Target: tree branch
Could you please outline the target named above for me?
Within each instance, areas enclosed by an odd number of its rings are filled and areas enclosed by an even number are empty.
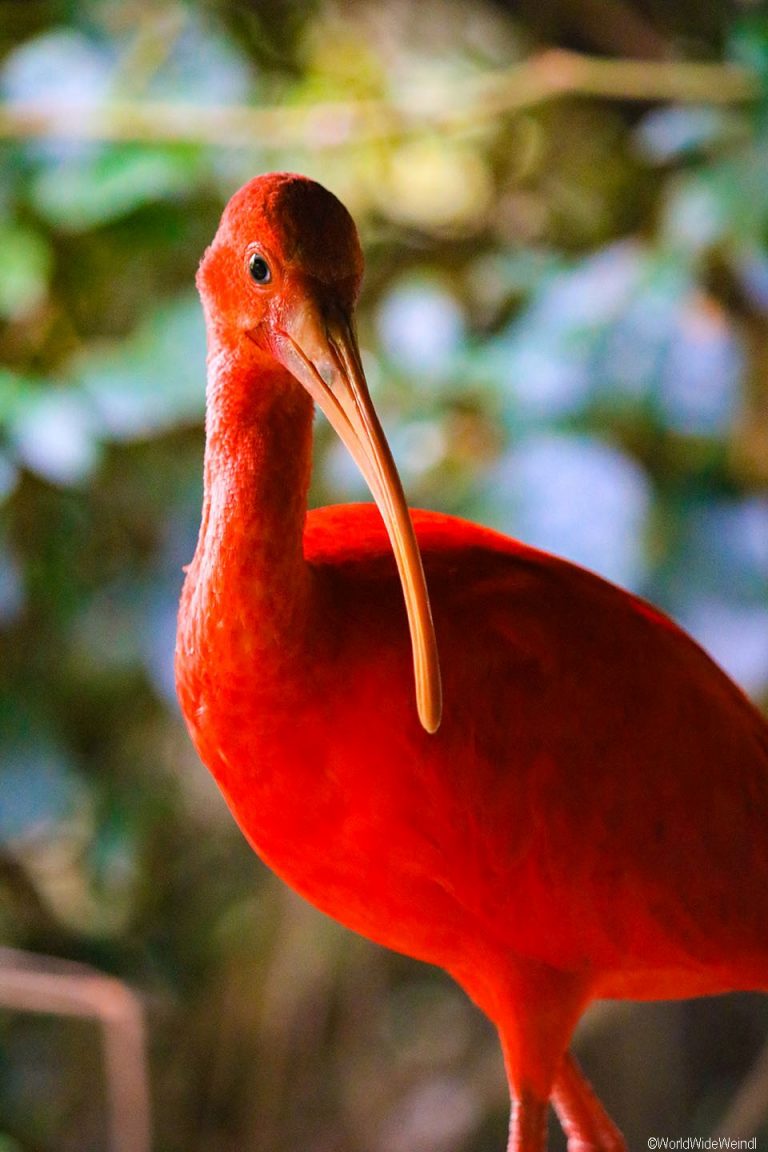
[[[319,103],[305,106],[201,106],[152,102],[111,102],[101,106],[63,105],[41,102],[11,103],[0,106],[0,138],[53,138],[112,142],[183,143],[240,148],[259,147],[278,151],[297,147],[312,151],[333,149],[385,138],[401,138],[432,130],[456,133],[466,132],[500,117],[567,96],[643,102],[673,101],[723,105],[755,101],[760,95],[759,79],[747,69],[728,64],[676,61],[643,61],[594,57],[563,50],[549,50],[505,71],[473,78],[437,93],[409,90],[402,103],[379,100]]]
[[[0,1007],[15,1010],[96,1019],[102,1028],[110,1111],[110,1152],[148,1152],[150,1145],[150,1113],[148,1080],[146,1065],[143,1010],[138,997],[123,982],[83,965],[8,948],[0,948]]]

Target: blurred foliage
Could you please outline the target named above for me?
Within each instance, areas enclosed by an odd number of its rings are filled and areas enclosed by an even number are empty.
[[[364,138],[322,119],[313,128],[317,148],[222,140],[218,146],[18,138],[0,143],[0,927],[2,942],[90,962],[133,983],[147,996],[157,1152],[295,1149],[317,1152],[475,1152],[502,1147],[507,1107],[500,1061],[490,1028],[443,977],[353,938],[287,894],[249,852],[188,742],[174,700],[171,665],[181,568],[194,551],[201,494],[204,333],[191,282],[227,195],[252,174],[275,167],[302,169],[332,187],[358,216],[369,261],[360,322],[367,371],[411,501],[479,519],[579,561],[655,600],[682,621],[759,702],[768,703],[768,103],[746,106],[673,105],[569,98],[455,132]],[[320,101],[437,102],[468,78],[511,66],[544,45],[741,62],[768,81],[768,26],[757,3],[606,3],[603,21],[588,0],[530,5],[448,0],[298,4],[297,0],[85,0],[0,0],[0,88],[6,104],[33,99],[95,115],[109,99],[299,108]],[[768,1026],[766,1007],[739,998],[708,1005],[675,1005],[595,1015],[581,1037],[589,1069],[634,1146],[654,1132],[702,1131],[720,1114]],[[85,1025],[0,1013],[0,1148],[9,1152],[101,1148],[95,1033]],[[360,477],[320,423],[313,501],[366,498]],[[700,1055],[705,1031],[718,1033],[717,1051]]]

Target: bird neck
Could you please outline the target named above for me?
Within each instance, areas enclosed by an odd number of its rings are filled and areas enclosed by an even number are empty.
[[[312,454],[312,402],[293,378],[273,361],[250,359],[246,364],[215,346],[209,353],[203,512],[198,546],[193,567],[204,603],[199,606],[212,620],[241,620],[253,640],[284,645],[291,627],[300,625],[306,601],[308,576],[303,554],[303,533]]]

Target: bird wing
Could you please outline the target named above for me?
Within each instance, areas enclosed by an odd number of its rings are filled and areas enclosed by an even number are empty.
[[[332,565],[339,580],[356,583],[357,595],[339,597],[346,605],[366,603],[359,586],[367,583],[378,610],[367,618],[365,641],[389,672],[377,688],[386,722],[371,739],[378,747],[374,784],[383,797],[389,764],[405,765],[423,800],[419,812],[435,879],[472,915],[516,949],[563,967],[590,965],[604,973],[620,973],[632,995],[694,993],[698,979],[755,986],[754,967],[768,975],[766,925],[768,912],[768,727],[751,703],[692,639],[655,608],[579,567],[472,524],[433,513],[413,512],[432,602],[444,683],[445,714],[441,730],[433,738],[397,718],[411,706],[396,695],[411,693],[404,615],[392,606],[398,594],[387,538],[374,508],[345,506],[310,516],[306,548],[313,563]],[[383,654],[397,632],[401,674],[396,677]],[[662,990],[659,972],[673,973]]]
[[[641,990],[643,968],[656,974],[663,965],[690,971],[691,989],[702,968],[738,970],[737,987],[755,966],[768,985],[768,732],[765,719],[697,643],[655,608],[579,567],[468,525],[440,523],[429,517],[420,533],[431,578],[433,552],[462,559],[459,578],[433,581],[439,643],[443,628],[452,634],[445,653],[446,709],[466,692],[471,700],[483,758],[508,769],[494,791],[494,811],[504,813],[508,792],[523,799],[529,832],[529,911],[535,922],[544,901],[552,907],[539,932],[551,929],[561,948],[625,970],[634,962],[640,971],[633,995]],[[462,653],[457,684],[448,666],[452,652]],[[648,981],[659,995],[658,978]]]

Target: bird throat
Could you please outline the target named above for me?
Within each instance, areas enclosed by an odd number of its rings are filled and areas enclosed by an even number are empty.
[[[212,641],[216,633],[229,632],[225,643],[237,646],[231,629],[239,630],[248,646],[289,650],[294,631],[299,630],[305,617],[309,580],[303,553],[303,533],[312,454],[312,401],[286,371],[273,363],[248,370],[230,356],[213,353],[209,358],[203,510],[197,550],[189,573],[199,624]]]

